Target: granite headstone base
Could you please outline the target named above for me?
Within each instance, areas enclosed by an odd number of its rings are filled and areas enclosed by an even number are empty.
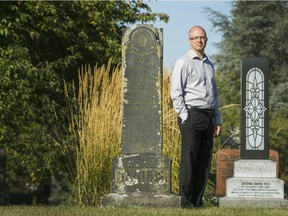
[[[219,201],[219,206],[221,207],[234,208],[273,208],[288,209],[288,200],[281,198],[272,198],[274,199],[266,198],[246,198],[244,197],[240,198],[230,197],[221,197]]]
[[[284,182],[276,177],[276,162],[269,160],[239,160],[234,163],[234,177],[227,179],[226,197],[219,198],[219,207],[234,207],[271,208],[288,208],[288,200],[284,199]]]
[[[111,193],[106,195],[101,198],[101,207],[120,207],[137,206],[145,207],[166,208],[180,208],[181,206],[181,201],[180,196],[179,196],[175,194],[142,194],[144,193],[138,194],[121,194]]]
[[[240,149],[221,149],[217,154],[217,163],[216,184],[216,188],[215,195],[219,197],[227,195],[226,194],[226,180],[229,178],[233,177],[234,166],[234,162],[238,160],[240,160]],[[273,150],[269,150],[269,159],[276,162],[276,175],[278,178],[279,168],[279,155],[277,151]]]
[[[163,155],[135,154],[133,155],[125,155],[115,158],[112,165],[113,169],[112,173],[113,177],[112,186],[112,193],[106,195],[101,198],[101,203],[102,207],[111,206],[132,206],[169,207],[181,207],[180,196],[171,193],[171,160],[167,157]]]

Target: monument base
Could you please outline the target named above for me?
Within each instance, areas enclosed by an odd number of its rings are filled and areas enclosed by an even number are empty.
[[[269,160],[242,160],[235,161],[234,166],[234,177],[227,179],[226,197],[219,198],[219,207],[244,208],[248,207],[255,208],[288,208],[288,200],[284,199],[284,181],[277,178],[276,169],[276,162]]]
[[[123,155],[113,159],[113,170],[112,193],[102,196],[100,202],[102,207],[115,207],[120,206],[124,207],[131,206],[154,207],[165,208],[181,208],[181,197],[175,194],[171,193],[171,161],[167,156],[161,155],[135,154],[133,155]]]
[[[275,208],[288,209],[288,200],[280,198],[274,199],[276,198],[252,198],[226,197],[221,197],[223,198],[219,198],[219,205],[220,207],[233,208]]]
[[[117,207],[121,206],[122,207],[135,206],[165,208],[180,208],[181,206],[181,197],[175,194],[123,194],[111,193],[106,195],[101,198],[101,207]]]

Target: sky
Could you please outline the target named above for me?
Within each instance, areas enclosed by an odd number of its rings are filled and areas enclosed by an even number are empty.
[[[209,7],[213,10],[229,16],[231,12],[231,1],[226,0],[218,1],[210,1],[204,0],[200,1],[192,0],[181,1],[171,0],[149,0],[151,1],[145,0],[145,3],[150,6],[153,12],[159,12],[168,14],[170,18],[168,23],[157,21],[154,23],[150,23],[156,28],[163,28],[163,61],[164,67],[170,70],[172,66],[174,61],[183,55],[187,52],[189,48],[188,37],[188,33],[191,27],[196,25],[200,25],[207,31],[208,41],[205,52],[209,57],[215,54],[219,51],[214,44],[222,40],[222,34],[213,27],[207,13],[204,13],[204,7]]]

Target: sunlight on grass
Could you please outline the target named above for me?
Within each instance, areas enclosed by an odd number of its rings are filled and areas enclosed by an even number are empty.
[[[84,215],[103,216],[185,216],[189,215],[204,216],[257,216],[288,216],[288,210],[280,209],[235,209],[217,208],[189,209],[168,209],[149,208],[139,207],[117,208],[107,208],[85,207],[41,207],[13,206],[8,207],[0,207],[0,216],[37,216],[41,215],[58,216],[80,216],[78,215],[86,216]]]

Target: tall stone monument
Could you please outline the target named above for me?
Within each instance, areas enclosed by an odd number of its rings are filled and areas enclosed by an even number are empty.
[[[171,193],[171,160],[162,154],[162,113],[161,109],[162,103],[161,97],[162,93],[162,59],[163,39],[162,30],[154,28],[150,25],[137,25],[129,29],[124,33],[122,43],[123,89],[123,115],[121,156],[113,160],[113,168],[112,193],[108,194],[101,198],[101,206],[128,206],[133,205],[142,206],[165,207],[180,207],[180,197]]]
[[[219,198],[219,207],[248,207],[271,208],[288,208],[288,200],[284,199],[284,182],[277,178],[276,166],[276,162],[269,160],[269,129],[268,125],[269,119],[268,106],[269,108],[268,87],[268,81],[269,63],[267,59],[258,57],[249,57],[242,60],[242,86],[241,127],[241,159],[234,162],[234,176],[226,180],[226,197]]]

